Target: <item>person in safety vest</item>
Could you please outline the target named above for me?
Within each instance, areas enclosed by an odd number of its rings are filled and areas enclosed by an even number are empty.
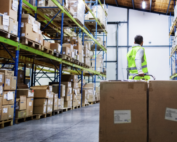
[[[128,52],[127,57],[128,63],[129,79],[131,79],[136,75],[140,75],[134,78],[136,80],[144,79],[149,81],[150,77],[144,74],[148,74],[147,62],[145,53],[145,49],[141,46],[143,46],[143,37],[141,35],[137,35],[135,38],[135,42],[133,43],[135,43],[132,47],[132,49]]]

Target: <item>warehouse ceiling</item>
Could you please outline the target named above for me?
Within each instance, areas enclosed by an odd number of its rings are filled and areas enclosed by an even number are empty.
[[[171,11],[172,16],[173,15],[174,7],[174,3],[176,3],[175,0],[109,0],[105,0],[105,3],[111,5],[112,5],[120,7],[124,7],[134,9],[147,11],[159,13],[167,14],[169,15]],[[146,5],[146,7],[144,10],[142,7],[142,2],[145,1]],[[102,0],[103,3],[104,0]]]

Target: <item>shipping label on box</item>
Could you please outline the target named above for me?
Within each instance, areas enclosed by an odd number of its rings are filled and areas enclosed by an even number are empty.
[[[122,123],[120,124],[125,123],[131,123],[131,110],[114,110],[114,124],[119,124]]]
[[[171,108],[166,108],[165,115],[165,119],[168,120],[173,121],[177,121],[177,109]]]

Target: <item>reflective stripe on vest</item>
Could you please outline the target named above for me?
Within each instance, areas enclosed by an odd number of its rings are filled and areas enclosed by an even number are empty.
[[[128,70],[137,70],[137,68],[135,67],[131,67],[133,68],[128,68]],[[146,68],[147,68],[147,65],[145,65],[141,67],[143,68],[141,69]]]

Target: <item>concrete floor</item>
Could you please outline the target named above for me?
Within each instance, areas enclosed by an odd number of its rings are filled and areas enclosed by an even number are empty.
[[[65,112],[61,114],[50,117],[45,118],[38,120],[34,120],[21,123],[13,126],[7,127],[3,129],[0,129],[0,142],[98,142],[99,128],[99,104],[95,104],[90,106],[66,112]]]

